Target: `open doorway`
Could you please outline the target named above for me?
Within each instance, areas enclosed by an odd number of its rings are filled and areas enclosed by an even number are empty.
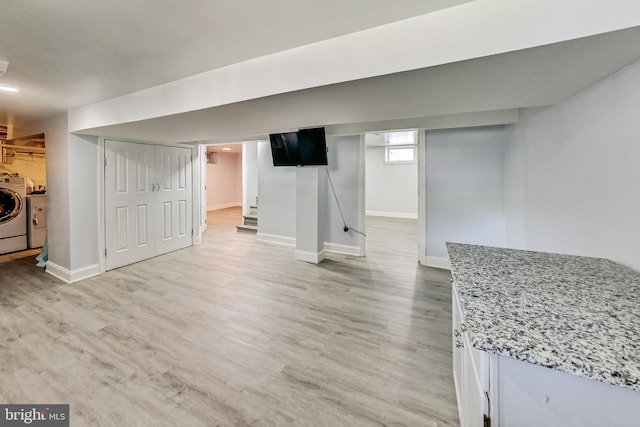
[[[257,205],[258,201],[257,192],[257,142],[235,143],[208,145],[206,149],[205,190],[205,201],[207,224],[207,229],[227,229],[253,233],[257,233]]]
[[[367,238],[367,255],[384,254],[409,263],[415,263],[420,259],[418,243],[419,239],[418,210],[419,203],[418,182],[419,171],[418,158],[419,154],[418,131],[410,129],[365,134],[365,215]]]
[[[11,138],[6,126],[0,126],[0,263],[22,258],[37,256],[45,243],[47,230],[46,159],[45,137],[44,133],[20,137]]]

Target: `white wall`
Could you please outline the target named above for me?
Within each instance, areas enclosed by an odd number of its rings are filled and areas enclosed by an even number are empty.
[[[296,167],[296,246],[295,255],[296,259],[318,264],[324,257],[324,237],[326,220],[324,216],[326,213],[325,202],[321,195],[326,187],[326,177],[322,168],[311,166],[309,167]]]
[[[366,146],[366,215],[408,218],[417,218],[418,197],[417,180],[417,163],[409,164],[385,164],[384,133],[378,134],[365,134],[365,140],[366,144],[376,144]]]
[[[354,136],[327,136],[328,158],[328,168],[347,226],[364,232],[364,223],[362,223],[359,190],[361,175],[363,175],[361,157],[365,155],[359,134]],[[324,201],[328,210],[326,217],[327,221],[325,227],[325,250],[332,250],[340,252],[345,252],[355,255],[360,255],[361,238],[359,234],[352,231],[345,233],[343,229],[344,225],[333,193],[327,180],[325,187]],[[326,175],[325,171],[321,169],[320,173]]]
[[[258,153],[257,142],[247,142],[243,144],[242,161],[242,183],[243,189],[242,193],[243,201],[243,214],[247,215],[250,211],[250,206],[255,206],[258,202]]]
[[[638,107],[640,103],[640,63],[636,63],[560,104],[542,111],[533,112],[516,125],[509,127],[509,165],[506,178],[507,212],[510,245],[531,249],[608,258],[640,271],[640,222],[638,218],[640,203],[638,192],[640,185],[640,127],[638,123]],[[524,191],[525,197],[517,197]]]
[[[99,160],[99,146],[97,137],[76,136],[68,133],[67,113],[33,124],[16,131],[16,137],[44,132],[47,146],[46,155],[47,168],[48,242],[49,261],[47,271],[67,281],[72,281],[100,273],[100,243],[100,216],[99,183],[101,167]]]
[[[430,256],[441,260],[448,258],[445,244],[447,241],[498,246],[504,246],[506,242],[506,230],[503,199],[504,185],[505,132],[502,126],[482,127],[431,131],[427,131],[426,142],[426,252],[428,264]]]
[[[260,178],[258,184],[259,201],[258,218],[258,239],[295,245],[296,227],[296,168],[290,167],[274,167],[272,159],[269,141],[260,141],[258,145],[258,173]]]
[[[14,129],[14,137],[30,135],[44,132],[47,146],[46,155],[46,162],[49,166],[46,170],[48,195],[47,199],[48,207],[48,244],[49,260],[55,264],[67,269],[71,269],[70,215],[70,169],[69,136],[67,129],[67,113],[37,123],[33,123],[22,129]]]
[[[207,164],[207,210],[221,209],[236,206],[241,206],[242,202],[242,155],[239,153],[233,153],[217,152],[217,163],[213,164]]]
[[[93,275],[99,273],[100,247],[100,230],[99,221],[101,204],[99,198],[99,183],[102,166],[99,162],[99,145],[97,137],[68,134],[69,150],[69,161],[70,165],[69,176],[70,250],[70,271],[73,276]],[[52,168],[57,167],[53,163]]]
[[[302,179],[314,179],[318,186],[317,196],[319,203],[317,209],[319,242],[324,245],[324,250],[348,253],[356,255],[360,254],[361,240],[360,235],[352,231],[345,233],[343,223],[333,194],[330,189],[325,169],[321,167],[296,168],[292,167],[273,167],[272,160],[269,142],[258,142],[259,183],[258,238],[263,240],[296,245],[296,214],[304,211],[304,205],[299,210],[296,189],[299,184],[304,188],[305,183],[297,183]],[[364,225],[361,219],[361,206],[359,192],[360,180],[363,175],[361,158],[364,154],[359,136],[345,136],[339,137],[327,136],[328,158],[328,166],[347,225],[358,230],[364,230]],[[318,170],[316,175],[300,171],[313,168]]]

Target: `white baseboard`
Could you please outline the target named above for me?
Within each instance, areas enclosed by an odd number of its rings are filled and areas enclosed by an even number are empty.
[[[242,202],[231,202],[233,203],[228,203],[210,206],[207,206],[207,211],[217,210],[222,209],[233,207],[240,207],[242,206]]]
[[[46,272],[51,275],[67,283],[71,283],[91,277],[101,274],[102,273],[99,263],[71,271],[52,262],[48,261],[46,265]]]
[[[71,283],[70,279],[71,273],[69,270],[47,260],[46,267],[46,272],[51,275],[67,283]]]
[[[425,266],[438,268],[447,270],[451,270],[451,266],[450,262],[448,258],[445,258],[428,256],[426,257],[425,258]]]
[[[256,238],[257,240],[265,242],[270,243],[288,246],[296,246],[296,239],[291,237],[290,237],[260,233],[257,233]]]
[[[326,252],[342,254],[348,255],[359,256],[363,256],[362,252],[360,247],[327,242],[324,242],[324,251]]]
[[[324,258],[324,250],[316,253],[298,250],[296,248],[295,254],[295,258],[298,260],[316,264],[319,264]]]
[[[374,216],[383,217],[398,218],[413,219],[417,219],[418,217],[417,213],[390,212],[378,211],[366,211],[365,214],[367,216]]]

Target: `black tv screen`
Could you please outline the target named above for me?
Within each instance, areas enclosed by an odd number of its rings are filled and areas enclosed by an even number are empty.
[[[270,139],[273,162],[274,166],[298,166],[327,165],[327,152],[324,128],[314,128],[312,129],[304,129],[294,132],[270,134]]]

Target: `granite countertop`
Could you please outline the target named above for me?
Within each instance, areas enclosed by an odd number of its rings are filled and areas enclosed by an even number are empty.
[[[469,337],[474,348],[608,383],[640,391],[640,273],[605,259],[565,255],[452,243],[446,243],[452,266],[452,278],[458,292]]]

